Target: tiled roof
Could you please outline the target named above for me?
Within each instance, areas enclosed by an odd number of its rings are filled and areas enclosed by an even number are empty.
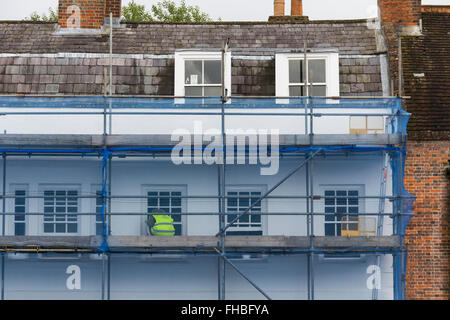
[[[275,23],[251,22],[237,23],[173,24],[168,23],[124,24],[114,30],[113,39],[113,89],[115,94],[148,95],[172,95],[174,91],[174,52],[178,49],[219,49],[228,37],[233,57],[232,66],[232,93],[239,95],[275,95],[275,69],[274,54],[279,51],[303,49],[304,41],[314,50],[337,50],[340,55],[340,83],[341,95],[382,96],[381,70],[379,54],[377,50],[375,33],[364,20],[330,21],[300,23]],[[52,23],[6,22],[0,24],[0,66],[0,94],[104,94],[104,69],[109,63],[109,34],[83,35],[63,35],[56,33],[57,25]],[[58,56],[48,56],[59,53],[75,53]]]
[[[114,52],[130,54],[136,53],[151,54],[164,54],[173,53],[174,49],[193,48],[220,48],[226,39],[230,38],[232,48],[242,48],[242,51],[249,52],[253,49],[270,48],[302,48],[306,39],[310,48],[325,47],[338,48],[341,54],[368,54],[376,52],[376,44],[373,30],[367,28],[367,23],[361,21],[339,22],[310,23],[306,24],[267,23],[179,24],[122,24],[120,28],[114,29]],[[102,53],[109,53],[109,34],[89,36],[66,36],[54,35],[57,24],[45,23],[0,23],[0,52],[23,53],[87,52]]]
[[[407,111],[413,114],[408,127],[409,138],[417,140],[441,139],[450,141],[450,13],[423,13],[423,36],[417,37],[402,37],[402,48],[404,83],[405,95],[412,97],[407,102]]]

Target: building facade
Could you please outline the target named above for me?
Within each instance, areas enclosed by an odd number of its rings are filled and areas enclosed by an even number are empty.
[[[60,23],[5,22],[1,25],[0,86],[1,126],[5,134],[0,139],[3,157],[2,274],[2,299],[257,299],[267,297],[278,299],[404,299],[407,258],[405,231],[412,214],[413,197],[402,187],[406,161],[407,125],[410,114],[403,110],[402,98],[392,97],[402,85],[392,80],[401,77],[403,71],[396,68],[393,44],[399,27],[387,24],[386,12],[397,12],[384,6],[393,1],[381,1],[381,24],[368,20],[334,21],[310,21],[301,14],[301,1],[296,1],[292,16],[284,16],[279,1],[275,1],[275,15],[266,22],[224,22],[199,24],[119,23],[121,1],[59,1]],[[154,209],[163,209],[173,217],[177,236],[164,238],[149,236],[146,220]],[[407,22],[401,28],[414,41],[423,35],[418,25]],[[98,11],[97,20],[89,18],[88,3]],[[415,246],[409,235],[406,243]],[[108,21],[112,11],[112,31]]]

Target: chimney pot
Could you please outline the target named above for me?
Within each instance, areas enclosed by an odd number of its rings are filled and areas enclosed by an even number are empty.
[[[274,0],[274,16],[284,16],[285,12],[285,0]]]
[[[303,11],[302,0],[291,0],[291,16],[301,16],[303,15]]]

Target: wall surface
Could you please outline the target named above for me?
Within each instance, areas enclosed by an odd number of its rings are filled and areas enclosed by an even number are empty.
[[[406,160],[405,179],[405,188],[417,197],[415,204],[415,215],[410,222],[407,229],[406,242],[409,251],[408,260],[408,267],[406,281],[406,294],[408,299],[449,299],[449,268],[448,264],[449,258],[449,180],[444,174],[450,158],[450,141],[409,141],[408,146],[408,152]]]
[[[111,255],[111,299],[155,299],[160,300],[183,299],[217,299],[218,256],[199,256],[179,255],[175,256],[123,255]],[[101,300],[102,261],[97,254],[54,256],[50,259],[45,259],[48,255],[29,254],[25,256],[10,254],[5,257],[5,296],[6,300],[27,299],[54,299],[59,300],[82,299]],[[326,299],[353,300],[371,300],[372,291],[366,284],[372,273],[367,272],[369,266],[375,264],[375,255],[363,255],[357,258],[328,258],[316,254],[314,263],[315,273],[315,298],[319,300]],[[292,255],[290,256],[264,256],[251,260],[233,260],[243,273],[247,275],[273,299],[302,300],[307,299],[307,264],[305,255]],[[226,266],[226,299],[249,300],[265,299],[251,285],[231,268]],[[389,300],[393,298],[392,255],[382,255],[381,264],[379,300]],[[80,267],[80,289],[69,290],[66,283],[71,274],[66,273],[67,268],[74,265]]]
[[[112,195],[144,196],[148,186],[185,186],[187,196],[217,196],[217,165],[176,165],[166,160],[147,161],[139,160],[114,160],[112,167]],[[30,195],[40,195],[44,186],[61,186],[68,185],[78,190],[83,195],[93,196],[101,185],[101,161],[89,159],[81,160],[26,160],[15,158],[7,158],[6,192],[11,195],[16,185],[26,185]],[[334,158],[330,156],[316,158],[313,163],[314,187],[314,194],[323,196],[325,188],[338,189],[342,187],[353,187],[359,190],[361,196],[379,196],[381,180],[380,174],[384,161],[379,154],[372,155],[353,155],[351,160],[342,156]],[[263,235],[306,236],[306,216],[283,215],[280,213],[306,213],[306,199],[266,199],[263,204],[263,211],[279,213],[262,217]],[[251,165],[227,165],[226,185],[230,187],[252,187],[260,190],[268,190],[296,167],[304,158],[280,160],[278,174],[270,176],[260,176],[261,164]],[[147,200],[142,199],[113,199],[111,211],[117,213],[141,213],[134,216],[113,216],[111,226],[113,235],[145,235],[146,231],[144,222]],[[213,215],[192,215],[185,219],[185,235],[214,235],[219,229],[218,217]],[[305,169],[302,169],[274,191],[272,195],[285,196],[305,195]],[[206,213],[217,212],[217,199],[187,199],[185,205],[186,212]],[[95,215],[80,215],[78,220],[79,226],[79,235],[95,235]],[[42,216],[34,216],[27,217],[27,235],[43,234]],[[378,213],[378,199],[359,199],[359,207],[362,213]],[[95,199],[85,198],[79,200],[79,213],[95,213]],[[31,198],[27,204],[28,212],[43,213],[43,199]],[[317,215],[314,219],[315,235],[324,235],[324,215]],[[392,220],[386,216],[384,222],[384,235],[392,235]],[[13,235],[13,215],[7,216],[6,235]],[[321,213],[325,212],[323,199],[315,201],[315,212]],[[13,212],[14,204],[12,199],[8,199],[6,212]],[[391,212],[392,208],[390,202],[386,201],[385,213]],[[391,195],[390,179],[389,177],[386,194]],[[371,226],[371,221],[367,221],[367,225],[361,224],[361,229]],[[373,214],[369,220],[377,217]]]

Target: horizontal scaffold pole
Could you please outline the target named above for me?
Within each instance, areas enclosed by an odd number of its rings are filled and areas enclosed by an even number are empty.
[[[220,232],[215,235],[217,236],[222,235],[227,229],[236,223],[239,219],[241,217],[246,214],[252,209],[259,204],[262,200],[276,189],[283,183],[298,171],[313,158],[323,149],[320,148],[312,154],[306,159],[298,166],[287,175],[279,182],[275,185],[262,196],[252,204],[242,213],[236,216],[236,218],[226,225]]]

